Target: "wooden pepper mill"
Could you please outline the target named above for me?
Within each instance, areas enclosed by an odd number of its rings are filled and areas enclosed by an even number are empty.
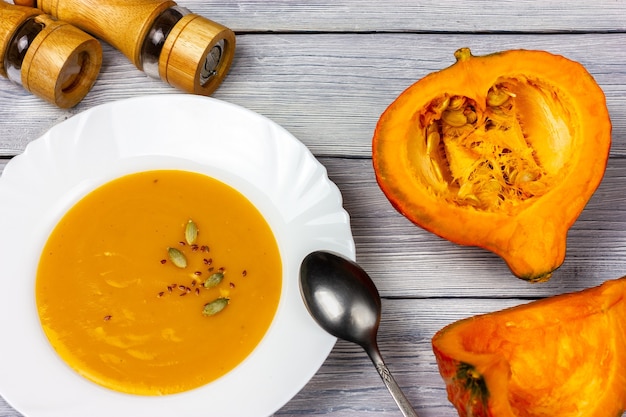
[[[235,35],[230,29],[196,14],[191,13],[170,0],[36,0],[36,6],[44,12],[75,25],[109,43],[127,56],[135,66],[154,78],[160,78],[171,85],[191,93],[209,95],[216,89],[228,72],[234,55],[235,45]]]
[[[102,64],[102,52],[101,45],[96,39],[70,24],[57,20],[39,10],[10,4],[0,0],[0,75],[22,86],[28,91],[62,108],[72,107],[82,100],[92,87],[96,80]]]

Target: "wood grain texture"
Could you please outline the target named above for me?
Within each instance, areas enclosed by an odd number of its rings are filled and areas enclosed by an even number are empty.
[[[151,22],[162,12],[176,4],[171,0],[138,0],[131,2],[103,2],[72,0],[55,1],[39,0],[36,6],[46,13],[60,20],[68,22],[110,43],[127,56],[136,66],[140,67],[142,41],[150,29]]]
[[[379,116],[404,89],[427,74],[452,64],[454,51],[461,46],[468,46],[477,54],[485,54],[512,48],[540,49],[564,55],[585,65],[604,90],[613,124],[613,156],[626,156],[626,56],[623,52],[626,34],[543,35],[365,34],[294,34],[288,35],[242,35],[237,38],[238,46],[230,73],[213,96],[246,107],[279,123],[306,144],[316,155],[369,157],[372,134]],[[27,143],[39,136],[53,125],[97,104],[140,95],[176,93],[180,92],[160,81],[151,79],[137,69],[118,52],[104,44],[104,56],[102,72],[93,89],[77,107],[69,110],[60,110],[27,93],[20,87],[0,78],[0,155],[12,155],[22,152]]]
[[[622,3],[618,0],[546,0],[422,0],[418,1],[390,0],[383,2],[372,0],[283,0],[268,2],[264,0],[231,1],[209,0],[204,1],[179,1],[194,11],[219,22],[239,32],[323,31],[328,32],[524,32],[590,32],[625,31],[626,25]]]
[[[495,308],[508,307],[521,304],[527,301],[510,299],[505,302],[488,302],[445,300],[383,300],[383,315],[379,332],[380,349],[387,365],[420,417],[452,417],[457,414],[451,404],[444,401],[446,397],[445,385],[438,373],[436,362],[431,347],[431,339],[435,332],[449,323],[467,316],[489,312]],[[364,416],[400,416],[399,412],[371,363],[360,347],[340,340],[318,373],[300,393],[275,415],[323,415],[359,417]]]
[[[452,322],[471,315],[489,312],[527,302],[519,299],[481,301],[477,300],[406,300],[383,300],[382,317],[379,332],[379,347],[387,365],[420,417],[452,417],[456,415],[453,407],[446,399],[445,385],[438,372],[430,341],[435,332]],[[362,349],[356,345],[343,341],[339,341],[319,371],[299,394],[274,415],[279,416],[326,415],[335,417],[400,416],[399,412],[372,364]],[[0,417],[23,417],[11,408],[0,397]]]
[[[0,2],[0,57],[4,57],[9,48],[11,38],[16,31],[25,21],[34,16],[41,14],[41,12],[35,9],[11,5],[5,2]],[[5,66],[5,60],[0,58],[0,76],[4,77],[8,77],[7,69]]]
[[[457,413],[448,401],[429,342],[435,331],[456,320],[553,295],[579,290],[626,274],[626,84],[626,3],[621,0],[436,0],[412,1],[331,0],[186,0],[177,3],[237,31],[237,50],[231,72],[213,97],[247,107],[281,124],[314,152],[342,193],[356,243],[358,262],[370,273],[384,298],[379,343],[386,362],[421,417],[453,417]],[[517,48],[546,50],[583,63],[604,90],[613,125],[613,142],[605,179],[569,233],[566,261],[548,283],[530,285],[512,276],[501,259],[483,249],[458,246],[429,233],[409,222],[392,207],[376,184],[371,161],[371,139],[378,117],[397,95],[422,76],[452,64],[454,50],[467,46],[477,55]],[[0,174],[12,156],[22,153],[28,144],[56,124],[96,105],[135,96],[179,93],[173,88],[140,72],[123,54],[104,43],[103,68],[94,88],[78,106],[65,111],[50,105],[5,80],[0,78]],[[275,415],[348,417],[400,415],[365,353],[355,345],[340,341],[310,383]],[[16,412],[0,397],[0,417],[22,417]]]
[[[438,237],[412,224],[394,209],[377,186],[370,159],[351,159],[321,158],[321,162],[327,167],[331,179],[339,186],[344,198],[344,206],[351,216],[353,232],[357,249],[357,260],[371,275],[383,295],[389,297],[475,297],[506,298],[510,296],[541,297],[577,290],[597,285],[607,279],[617,278],[626,275],[626,219],[623,215],[626,203],[623,191],[626,186],[626,160],[619,158],[611,159],[602,183],[569,233],[566,260],[547,283],[531,284],[514,277],[500,258],[490,252],[477,248],[459,246]]]

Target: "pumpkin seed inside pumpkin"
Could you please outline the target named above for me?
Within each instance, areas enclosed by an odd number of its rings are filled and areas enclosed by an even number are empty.
[[[531,144],[526,141],[526,132],[517,117],[515,86],[506,82],[501,82],[489,89],[485,99],[487,105],[479,106],[473,99],[463,96],[446,94],[434,99],[418,118],[423,127],[427,156],[430,160],[431,181],[448,184],[444,187],[433,183],[433,190],[448,190],[447,198],[460,205],[467,205],[486,210],[497,210],[505,206],[513,206],[529,198],[541,195],[547,191],[546,175],[535,155]]]

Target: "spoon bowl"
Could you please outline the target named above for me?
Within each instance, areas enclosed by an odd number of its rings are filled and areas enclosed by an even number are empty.
[[[377,289],[365,271],[355,264],[339,256],[326,252],[314,252],[306,257],[301,266],[301,291],[308,310],[321,327],[334,336],[361,345],[370,343],[376,336],[379,325],[381,312],[381,300]]]
[[[379,374],[405,417],[417,417],[416,413],[398,386],[384,362],[377,346],[377,335],[381,314],[381,300],[377,288],[367,273],[356,263],[330,252],[316,251],[306,256],[301,265],[300,272],[300,289],[305,304],[312,317],[325,331],[338,338],[355,343],[363,347],[376,367]]]

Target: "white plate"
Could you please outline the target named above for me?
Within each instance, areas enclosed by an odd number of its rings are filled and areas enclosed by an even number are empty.
[[[321,330],[308,315],[299,293],[298,276],[301,260],[312,251],[322,249],[334,251],[354,260],[355,252],[348,215],[342,207],[341,193],[327,177],[326,170],[300,142],[278,125],[251,111],[210,98],[177,94],[130,99],[99,106],[61,123],[32,143],[6,166],[0,180],[0,329],[0,394],[16,409],[28,417],[149,417],[266,416],[272,414],[290,400],[318,370],[334,345],[335,339]],[[183,169],[207,174],[229,184],[243,193],[261,210],[275,233],[281,253],[284,271],[282,297],[273,323],[259,346],[242,364],[217,381],[188,392],[160,397],[136,396],[115,392],[91,383],[71,370],[53,351],[40,327],[34,297],[34,282],[39,256],[47,237],[56,223],[73,204],[94,188],[121,175],[151,169]]]

